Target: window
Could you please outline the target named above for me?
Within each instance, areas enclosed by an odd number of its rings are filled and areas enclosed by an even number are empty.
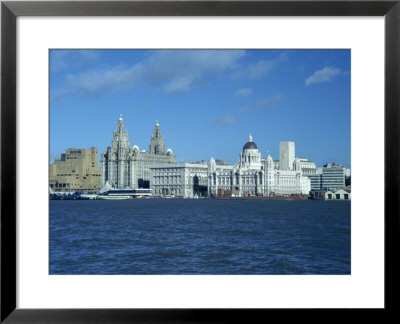
[[[347,200],[348,200],[348,194],[344,194],[344,199]]]
[[[340,200],[340,194],[336,194],[336,199]]]

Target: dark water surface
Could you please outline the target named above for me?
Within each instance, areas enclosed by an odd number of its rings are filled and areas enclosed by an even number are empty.
[[[350,242],[350,202],[328,201],[211,200],[137,199],[116,201],[50,201],[50,274],[350,274],[351,249]]]

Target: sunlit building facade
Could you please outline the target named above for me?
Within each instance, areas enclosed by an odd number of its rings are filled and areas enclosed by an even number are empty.
[[[90,193],[97,192],[100,188],[100,169],[98,166],[98,150],[95,146],[89,149],[71,148],[66,150],[65,153],[61,154],[60,158],[56,158],[53,164],[50,164],[49,171],[49,186],[51,191],[58,192],[85,192]]]
[[[188,198],[222,196],[231,197],[278,196],[303,195],[308,195],[310,188],[310,180],[303,173],[303,168],[300,160],[296,160],[294,151],[290,152],[289,159],[282,164],[274,162],[270,155],[263,159],[251,135],[239,155],[239,162],[234,165],[229,165],[225,163],[220,163],[212,157],[208,163],[200,163],[196,164],[182,163],[167,165],[154,165],[150,167],[151,175],[150,183],[154,195],[175,195]],[[294,150],[294,144],[281,145],[280,150]],[[285,157],[287,152],[280,152]]]
[[[236,196],[277,196],[300,195],[307,195],[310,190],[310,181],[307,177],[303,176],[302,168],[298,164],[298,170],[296,170],[296,161],[294,147],[294,142],[280,142],[280,157],[284,161],[274,162],[270,154],[263,160],[257,146],[250,134],[248,140],[240,154],[240,161],[236,164],[232,166],[218,166],[212,157],[209,162],[209,173],[208,192],[209,196],[219,196],[226,193]]]
[[[113,133],[113,138],[110,146],[106,148],[101,156],[101,184],[102,188],[108,182],[112,187],[121,189],[127,187],[135,189],[140,188],[150,188],[150,173],[149,166],[157,164],[176,163],[176,157],[171,149],[166,149],[164,141],[164,136],[161,135],[161,131],[159,123],[157,121],[150,140],[149,151],[144,150],[140,151],[139,147],[135,145],[131,147],[128,135],[128,133],[123,120],[121,115]]]

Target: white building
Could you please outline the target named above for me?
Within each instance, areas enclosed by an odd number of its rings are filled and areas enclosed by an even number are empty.
[[[317,168],[314,162],[312,162],[305,158],[297,157],[296,157],[294,161],[294,170],[301,170],[304,176],[306,176],[315,175],[317,172]]]
[[[280,145],[280,150],[279,169],[282,170],[293,170],[293,167],[295,159],[295,144],[296,143],[288,141],[290,142],[281,142]]]
[[[201,196],[255,196],[296,195],[308,195],[310,188],[310,180],[303,175],[302,166],[299,161],[296,169],[295,161],[294,142],[280,144],[281,154],[285,159],[283,164],[274,162],[270,154],[263,160],[256,144],[250,135],[239,156],[239,162],[234,165],[218,164],[212,157],[207,165],[201,164],[191,164],[185,163],[159,166],[155,165],[150,167],[151,175],[151,187],[155,195],[171,194],[173,189],[174,194],[186,197]]]
[[[151,138],[148,152],[139,149],[137,145],[130,147],[130,143],[128,137],[128,132],[123,121],[122,116],[120,116],[115,130],[113,133],[113,139],[110,147],[106,148],[101,156],[101,188],[108,182],[114,188],[122,188],[129,187],[134,189],[141,188],[149,188],[150,176],[149,166],[162,163],[176,163],[176,158],[171,149],[166,150],[164,142],[164,138],[161,134],[161,129],[157,121]]]
[[[170,164],[156,164],[149,167],[151,175],[150,182],[152,192],[154,196],[180,196],[189,198],[207,196],[207,180],[208,168],[207,164],[179,163],[172,163]]]

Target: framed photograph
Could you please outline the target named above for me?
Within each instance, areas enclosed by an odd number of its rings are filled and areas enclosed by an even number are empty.
[[[375,309],[377,318],[396,311],[398,280],[394,262],[399,251],[398,169],[399,159],[399,27],[400,4],[396,1],[136,1],[114,2],[46,1],[3,1],[1,7],[2,44],[1,115],[1,322],[235,322],[242,316],[253,321],[273,310],[307,310],[307,316],[314,310]]]

